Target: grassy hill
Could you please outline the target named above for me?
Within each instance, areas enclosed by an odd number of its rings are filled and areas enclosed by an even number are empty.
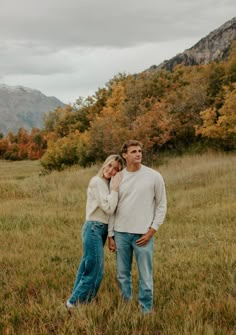
[[[85,212],[86,189],[89,179],[97,171],[96,167],[83,170],[74,167],[62,172],[55,172],[45,176],[39,176],[40,166],[37,161],[8,162],[0,161],[0,197],[1,201],[0,220],[0,334],[74,334],[106,334],[140,335],[153,334],[235,334],[236,304],[235,295],[236,265],[235,261],[236,247],[236,177],[235,173],[236,157],[232,154],[207,153],[203,155],[187,156],[172,159],[157,168],[165,178],[168,196],[168,214],[165,222],[155,237],[155,301],[155,310],[152,315],[141,316],[137,304],[137,273],[134,266],[134,301],[128,305],[124,305],[120,298],[115,275],[115,257],[105,245],[105,276],[97,300],[86,306],[83,306],[69,315],[64,306],[64,302],[70,294],[82,250],[80,234]]]

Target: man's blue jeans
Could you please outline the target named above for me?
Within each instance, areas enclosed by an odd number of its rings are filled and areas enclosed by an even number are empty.
[[[106,241],[108,229],[108,225],[100,222],[90,221],[86,221],[83,226],[82,231],[83,250],[83,254],[78,270],[72,294],[69,300],[70,304],[76,304],[77,302],[84,303],[90,302],[96,295],[100,286],[103,277],[104,271],[104,250],[103,248]]]
[[[136,241],[142,236],[141,234],[123,233],[118,232],[114,232],[117,251],[117,277],[121,292],[124,299],[129,300],[132,298],[132,268],[133,252],[135,256],[138,269],[139,279],[139,292],[138,297],[139,303],[144,313],[151,311],[153,306],[153,258],[154,242],[153,237],[146,246],[140,247],[136,245]]]

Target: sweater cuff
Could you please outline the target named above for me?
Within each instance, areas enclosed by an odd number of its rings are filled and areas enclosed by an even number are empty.
[[[113,193],[117,195],[118,197],[118,191],[112,190],[111,190],[110,194],[114,194]]]

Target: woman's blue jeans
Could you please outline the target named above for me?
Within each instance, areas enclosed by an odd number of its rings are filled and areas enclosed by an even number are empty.
[[[76,304],[77,302],[84,303],[90,302],[96,295],[100,286],[103,277],[104,271],[104,250],[103,248],[106,241],[108,230],[108,225],[100,222],[92,221],[86,221],[83,226],[82,231],[83,254],[78,270],[71,297],[69,299],[70,304]]]
[[[136,245],[136,241],[142,236],[141,234],[123,233],[118,232],[114,232],[117,251],[117,277],[123,298],[126,300],[132,299],[132,269],[133,253],[134,253],[138,269],[139,279],[139,292],[138,297],[139,303],[143,312],[146,313],[151,311],[153,306],[153,260],[154,240],[153,238],[149,241],[147,245],[140,247]]]

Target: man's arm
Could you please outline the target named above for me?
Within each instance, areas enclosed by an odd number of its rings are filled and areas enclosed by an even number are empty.
[[[154,197],[155,195],[155,203],[154,216],[153,221],[150,227],[158,231],[159,227],[163,224],[166,214],[167,210],[167,202],[165,185],[163,177],[158,173],[156,178],[154,192],[155,192]]]
[[[161,175],[158,173],[155,184],[155,203],[156,203],[154,215],[153,222],[147,233],[143,234],[140,239],[137,240],[136,243],[139,246],[145,246],[153,236],[163,222],[166,214],[167,208],[167,203],[165,185],[164,181]]]

